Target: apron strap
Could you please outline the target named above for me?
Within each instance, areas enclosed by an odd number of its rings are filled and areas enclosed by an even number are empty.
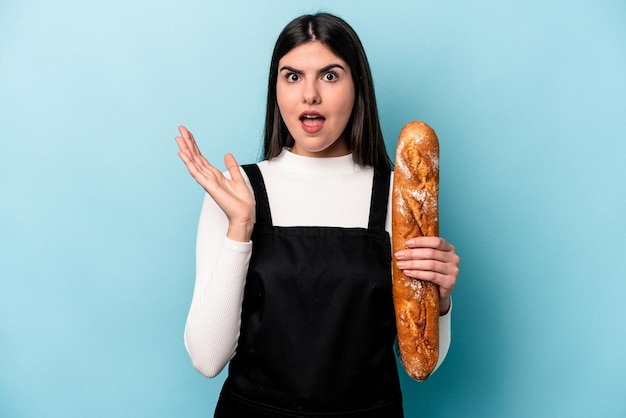
[[[256,223],[261,225],[273,226],[267,193],[264,181],[257,164],[249,164],[241,166],[249,178],[254,194],[256,202]]]
[[[374,173],[370,210],[368,229],[372,229],[385,230],[385,226],[387,215],[387,211],[389,198],[390,182],[390,171],[384,168],[380,168],[374,167]]]

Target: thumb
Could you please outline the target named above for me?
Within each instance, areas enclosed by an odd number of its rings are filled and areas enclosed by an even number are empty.
[[[230,175],[233,180],[238,181],[243,180],[243,177],[240,172],[238,163],[232,154],[229,153],[225,155],[224,160],[225,165]]]

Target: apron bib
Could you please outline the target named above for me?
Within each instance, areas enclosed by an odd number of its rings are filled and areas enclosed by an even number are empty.
[[[258,165],[243,166],[251,182],[256,201],[256,220],[252,236],[253,248],[243,299],[241,330],[236,353],[229,365],[229,375],[220,396],[215,417],[317,417],[326,415],[336,417],[402,417],[401,393],[393,345],[396,337],[395,319],[391,287],[391,247],[389,235],[385,229],[390,173],[375,170],[368,228],[308,227],[273,227],[266,190]]]

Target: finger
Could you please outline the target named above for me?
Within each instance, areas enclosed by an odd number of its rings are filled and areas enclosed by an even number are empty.
[[[431,271],[415,270],[403,270],[402,272],[408,277],[420,280],[422,280],[434,283],[440,286],[446,276],[440,273]]]
[[[426,247],[419,247],[399,251],[394,254],[397,260],[433,260],[445,262],[453,262],[455,257],[455,253],[448,251],[443,251],[438,249]]]
[[[178,127],[179,132],[181,137],[185,138],[185,140],[188,140],[195,141],[195,140],[192,134],[185,126],[182,125]]]
[[[187,150],[187,146],[184,141],[182,137],[178,136],[174,138],[179,148],[180,152],[183,152]]]
[[[191,155],[195,163],[199,169],[204,171],[208,173],[212,173],[214,176],[221,177],[221,172],[216,168],[203,156],[198,147],[194,144],[194,150]]]
[[[187,136],[192,148],[193,152],[198,155],[202,155],[195,139],[194,135],[189,131],[185,129],[187,133]]]
[[[453,251],[454,247],[444,239],[440,237],[424,237],[415,237],[406,241],[405,245],[409,248],[428,248],[437,249],[443,251]]]
[[[186,154],[181,151],[178,155],[183,161],[188,171],[195,180],[201,185],[206,188],[207,178],[201,170],[199,170],[197,166],[193,160]]]
[[[451,291],[454,286],[459,273],[459,269],[458,256],[450,260],[440,261],[432,259],[424,260],[415,259],[406,261],[400,260],[397,263],[397,268],[401,270],[406,276],[424,280],[431,281]]]
[[[419,280],[427,281],[436,284],[439,288],[441,297],[448,297],[452,292],[453,287],[454,289],[455,280],[453,277],[439,273],[435,272],[424,271],[418,270],[406,270],[402,272],[408,277]]]
[[[229,153],[225,155],[224,160],[225,165],[230,175],[232,180],[239,182],[244,181],[243,177],[239,168],[239,166],[236,160],[232,154]]]
[[[175,140],[179,148],[179,155],[183,154],[187,155],[189,159],[193,158],[189,143],[181,136],[176,136]]]
[[[200,151],[193,135],[187,128],[181,125],[179,128],[180,136],[186,145],[187,148],[192,155],[201,155]]]
[[[185,164],[187,168],[192,174],[197,173],[195,172],[200,173],[202,167],[198,164],[197,159],[193,158],[195,157],[189,153],[184,151],[180,151],[178,154]]]
[[[203,184],[207,176],[214,175],[217,170],[212,167],[201,154],[196,154],[190,151],[188,141],[181,137],[177,137],[176,140],[180,148],[179,157],[182,159],[190,173],[199,183]]]
[[[198,169],[210,172],[216,175],[219,171],[213,166],[206,159],[202,154],[198,146],[192,133],[185,127],[181,125],[179,128],[180,136],[176,139],[182,152],[183,150],[188,156],[190,161],[194,163]]]
[[[178,130],[179,130],[180,135],[176,138],[180,138],[180,141],[185,144],[186,148],[191,148],[192,137],[190,132],[183,126],[179,126]]]
[[[188,136],[188,132],[184,126],[180,126],[178,127],[179,135],[175,137],[175,139],[180,149],[186,149],[188,148],[188,144],[186,139],[184,139]]]
[[[221,171],[213,166],[201,155],[192,155],[191,157],[187,156],[187,167],[194,178],[206,188],[213,188],[225,180],[225,178]]]
[[[452,263],[433,260],[412,260],[408,261],[398,261],[397,264],[398,269],[405,271],[409,271],[432,272],[448,276],[452,276],[456,277],[458,273],[458,265]]]
[[[178,154],[183,153],[187,155],[191,158],[191,151],[188,144],[185,140],[185,139],[180,136],[176,136],[175,140],[179,148],[180,153]]]

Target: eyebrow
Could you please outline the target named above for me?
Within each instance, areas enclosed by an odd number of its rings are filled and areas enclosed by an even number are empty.
[[[341,70],[346,71],[345,69],[342,65],[334,63],[335,64],[330,64],[322,68],[318,71],[319,74],[324,73],[334,68],[340,68]],[[279,69],[279,72],[283,72],[281,71],[287,70],[296,74],[303,74],[303,71],[297,69],[290,66],[284,66]]]

